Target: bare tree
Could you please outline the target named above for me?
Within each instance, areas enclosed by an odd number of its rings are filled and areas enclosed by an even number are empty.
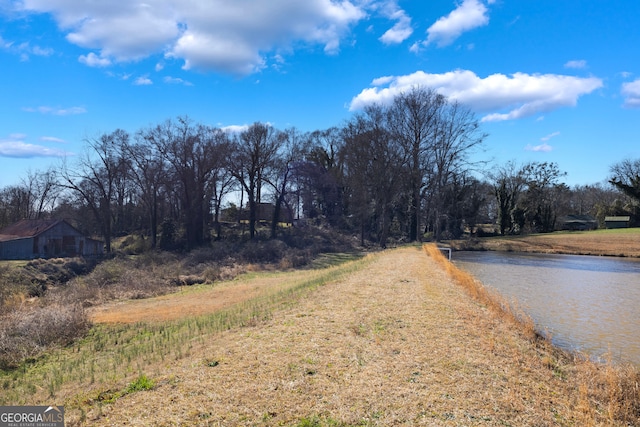
[[[357,116],[344,129],[345,144],[344,149],[346,173],[352,196],[352,208],[360,219],[361,241],[364,245],[365,232],[370,231],[375,232],[377,240],[381,247],[386,247],[391,222],[393,218],[394,207],[397,201],[404,162],[404,152],[400,143],[392,137],[385,125],[385,111],[383,107],[377,105],[366,108],[364,115]]]
[[[224,166],[225,151],[220,149],[221,145],[228,142],[227,135],[220,129],[193,123],[188,117],[179,117],[176,121],[168,120],[145,133],[145,139],[154,146],[167,164],[171,181],[177,186],[177,192],[180,202],[182,222],[185,230],[187,247],[191,248],[199,245],[209,238],[206,226],[209,210],[211,193],[208,188],[210,181],[218,169]]]
[[[109,134],[105,134],[95,139],[90,139],[86,141],[92,151],[86,153],[80,158],[75,166],[70,168],[65,162],[61,167],[60,185],[80,195],[82,200],[87,204],[99,224],[105,243],[105,248],[107,253],[111,252],[112,231],[114,214],[114,205],[116,201],[117,185],[120,179],[127,174],[127,164],[119,148],[129,140],[129,133],[119,129]]]
[[[229,159],[232,153],[232,146],[231,141],[225,133],[224,138],[220,134],[215,145],[217,161],[216,166],[212,171],[206,190],[207,194],[207,198],[211,201],[213,212],[213,220],[216,231],[216,238],[221,239],[221,231],[220,216],[224,197],[234,190],[236,182],[229,168]]]
[[[148,224],[152,248],[157,247],[159,200],[162,190],[166,182],[166,178],[167,172],[162,158],[156,146],[147,142],[147,133],[151,130],[141,130],[135,135],[136,143],[131,145],[127,140],[121,148],[131,161],[132,165],[130,172],[132,180],[137,190],[139,201],[144,207],[145,214]]]
[[[566,185],[560,182],[560,178],[566,175],[566,172],[561,171],[556,163],[550,162],[530,162],[523,167],[523,171],[527,184],[527,189],[521,202],[523,207],[524,214],[531,231],[540,232],[550,232],[554,230],[557,216],[558,203],[560,199],[560,194],[565,191]]]
[[[340,128],[333,127],[322,131],[315,131],[308,135],[305,151],[304,160],[297,163],[295,172],[304,215],[308,218],[324,218],[330,225],[338,225],[343,211],[343,190],[341,181],[343,180],[343,163],[340,156],[344,143]]]
[[[289,193],[293,174],[293,170],[297,161],[302,158],[304,148],[303,145],[303,138],[297,129],[293,128],[289,128],[282,133],[282,141],[278,156],[274,158],[272,172],[265,180],[269,183],[273,190],[274,194],[274,204],[273,217],[271,223],[271,238],[275,238],[277,233],[277,225],[280,220],[283,205],[286,204],[286,198]],[[291,214],[291,208],[288,213]]]
[[[32,201],[30,191],[23,185],[13,185],[3,188],[0,192],[1,225],[5,226],[20,220],[23,219],[29,218],[32,210]]]
[[[632,159],[626,159],[615,164],[610,167],[611,176],[609,182],[620,190],[640,203],[640,159],[630,160]]]
[[[468,170],[478,166],[470,163],[469,158],[470,154],[482,144],[487,135],[480,130],[479,121],[471,110],[455,101],[443,104],[435,121],[435,134],[430,148],[427,152],[427,184],[425,189],[426,201],[428,207],[427,211],[436,241],[441,239],[443,216],[446,210],[444,203],[446,199],[444,188],[457,177],[463,176]]]
[[[55,171],[51,168],[43,172],[29,172],[24,185],[29,188],[33,205],[31,217],[39,219],[48,211],[50,212],[53,208],[58,195],[58,184]]]
[[[408,190],[410,195],[409,216],[409,241],[417,241],[420,234],[421,224],[421,204],[424,190],[427,183],[427,176],[432,158],[431,154],[436,137],[437,125],[441,111],[446,103],[446,98],[433,90],[417,86],[408,91],[397,96],[389,112],[389,129],[395,139],[401,143],[405,152],[405,159],[407,171]]]
[[[269,169],[273,167],[280,148],[284,141],[283,134],[267,124],[255,123],[246,130],[242,132],[235,138],[233,153],[231,157],[230,170],[241,186],[248,198],[249,212],[249,230],[251,239],[255,238],[258,207],[261,201],[262,184]]]
[[[502,235],[514,233],[516,224],[514,220],[514,213],[519,199],[526,185],[523,167],[518,167],[514,161],[510,161],[503,166],[496,167],[489,174],[497,204],[497,218],[501,236]]]

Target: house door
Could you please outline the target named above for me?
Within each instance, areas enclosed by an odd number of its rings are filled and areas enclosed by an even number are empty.
[[[62,247],[63,254],[71,256],[75,256],[76,254],[75,237],[73,236],[63,236],[62,240],[62,244],[63,248]]]

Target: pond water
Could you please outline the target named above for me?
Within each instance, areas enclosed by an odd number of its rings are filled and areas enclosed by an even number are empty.
[[[604,359],[609,352],[614,360],[630,362],[640,366],[640,261],[634,259],[565,255],[527,254],[504,252],[455,252],[451,259],[456,265],[472,274],[487,286],[496,290],[509,300],[515,300],[534,320],[539,330],[549,335],[553,343],[563,348],[588,354],[593,358]]]

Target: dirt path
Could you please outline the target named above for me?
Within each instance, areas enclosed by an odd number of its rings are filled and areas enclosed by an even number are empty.
[[[266,324],[234,330],[212,337],[183,360],[163,367],[153,378],[158,382],[153,390],[133,393],[101,408],[101,415],[88,414],[89,425],[173,426],[300,425],[344,425],[517,426],[580,425],[572,408],[581,404],[577,389],[562,378],[557,365],[552,369],[542,365],[540,351],[468,298],[423,252],[416,249],[385,251],[368,270],[357,272],[341,282],[324,286],[295,307],[279,312]]]

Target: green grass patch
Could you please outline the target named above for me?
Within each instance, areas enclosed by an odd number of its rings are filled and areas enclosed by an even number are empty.
[[[126,393],[134,393],[134,392],[150,390],[155,386],[155,382],[147,377],[146,375],[141,375],[134,380],[134,381],[129,384],[125,390]]]

